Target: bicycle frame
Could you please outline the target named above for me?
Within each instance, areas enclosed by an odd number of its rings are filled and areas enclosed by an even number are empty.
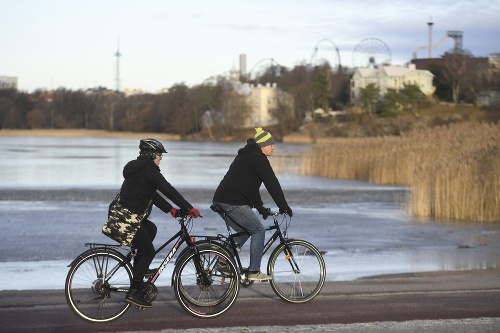
[[[243,267],[237,250],[238,246],[233,239],[243,235],[249,235],[248,231],[235,232],[233,233],[227,219],[231,219],[232,222],[244,229],[245,229],[230,217],[226,212],[221,209],[218,212],[216,209],[220,207],[215,208],[211,208],[221,215],[226,224],[228,236],[225,236],[220,234],[214,237],[206,236],[204,237],[208,240],[222,240],[222,245],[227,248],[228,244],[233,251],[232,251],[238,267],[242,270]],[[289,258],[293,258],[290,262],[292,269],[298,274],[300,271],[297,264],[291,254],[291,250],[288,245],[279,225],[277,217],[279,214],[274,212],[269,212],[271,217],[272,215],[274,224],[266,227],[265,231],[275,230],[274,232],[264,245],[263,254],[266,254],[277,239],[279,239],[280,244],[285,244],[288,259]]]
[[[192,238],[187,230],[187,228],[184,223],[186,218],[180,218],[181,229],[167,241],[155,251],[155,256],[163,249],[175,239],[177,239],[176,243],[173,246],[158,268],[158,270],[152,277],[148,279],[148,282],[154,283],[158,278],[167,265],[172,259],[175,254],[184,241],[188,247],[195,252],[196,256],[199,256],[199,251],[195,244],[193,243]],[[197,259],[195,265],[198,272],[203,272],[201,265]],[[200,274],[203,278],[203,282],[208,285],[209,282],[207,276],[204,274]]]
[[[184,242],[185,242],[189,249],[193,250],[198,257],[199,255],[199,251],[195,244],[194,244],[185,224],[188,219],[187,216],[179,217],[180,230],[173,236],[159,247],[155,252],[155,256],[167,246],[175,240],[177,240],[167,255],[163,260],[155,274],[147,280],[153,284],[158,278],[167,265]],[[130,263],[134,255],[134,247],[132,246],[126,251],[128,251],[125,255],[118,250],[123,248],[123,246],[119,245],[91,243],[86,243],[85,245],[90,247],[90,249],[84,252],[71,263],[68,267],[73,266],[83,254],[94,251],[104,249],[109,252],[114,252],[125,258],[125,260],[111,269],[105,277],[103,276],[103,281],[107,281],[116,271],[126,263]],[[198,272],[203,272],[201,265],[198,260],[194,263]],[[203,283],[208,284],[209,280],[205,274],[200,274],[203,278]],[[101,263],[96,263],[96,267],[102,267]],[[120,291],[126,292],[129,290],[117,290]]]
[[[285,225],[278,221],[278,213],[269,211],[269,216],[272,216],[274,224],[266,227],[265,231],[274,231],[264,245],[263,254],[269,252],[275,242],[279,240],[277,244],[271,252],[267,266],[267,273],[272,277],[269,281],[274,292],[282,299],[291,303],[302,303],[310,301],[320,292],[325,280],[326,270],[323,258],[320,252],[312,243],[299,239],[291,239],[287,237],[288,224],[289,220],[285,216],[283,221]],[[249,232],[235,221],[220,207],[215,204],[210,207],[222,217],[227,226],[227,235],[220,234],[214,237],[206,236],[198,236],[206,239],[195,242],[200,246],[207,246],[223,248],[232,256],[231,266],[237,266],[240,278],[240,283],[245,287],[252,285],[254,281],[249,279],[248,270],[244,271],[238,251],[238,245],[235,241],[236,236],[249,235]],[[243,231],[233,233],[231,230],[232,222],[239,226]],[[222,272],[224,268],[217,269]]]

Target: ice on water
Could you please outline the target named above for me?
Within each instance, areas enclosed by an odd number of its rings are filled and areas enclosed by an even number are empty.
[[[398,195],[404,188],[375,185],[361,182],[284,174],[278,176],[286,193],[300,193],[301,198],[292,198],[294,214],[288,237],[305,239],[316,245],[324,254],[327,270],[327,281],[351,280],[372,275],[425,271],[497,268],[500,249],[500,227],[460,223],[438,223],[430,221],[415,221],[406,214]],[[85,200],[52,201],[14,200],[3,198],[0,202],[0,214],[1,218],[0,249],[3,254],[0,258],[0,288],[10,290],[37,289],[63,289],[69,263],[81,252],[85,251],[84,242],[109,242],[100,232],[109,202]],[[55,188],[118,189],[122,181],[121,172],[124,164],[137,155],[137,139],[69,138],[38,138],[0,137],[0,189],[51,189]],[[242,143],[189,142],[164,142],[167,150],[161,166],[162,171],[175,186],[181,189],[215,189]],[[192,233],[213,235],[225,231],[221,218],[208,209],[210,197],[205,200],[191,203],[204,209],[204,218],[196,220]],[[155,247],[177,231],[177,225],[171,218],[167,221],[162,213],[155,209],[152,218],[159,226]],[[161,285],[169,285],[173,266],[171,262],[157,283]],[[305,146],[278,144],[277,149],[287,152],[298,151]],[[156,258],[152,266],[160,264]],[[265,270],[266,261],[265,257],[262,266]]]

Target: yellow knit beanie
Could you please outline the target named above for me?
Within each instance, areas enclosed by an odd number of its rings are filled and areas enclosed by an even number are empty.
[[[256,129],[255,140],[257,143],[261,148],[275,143],[274,139],[269,132],[265,131],[261,128],[260,127],[258,128],[254,128]]]

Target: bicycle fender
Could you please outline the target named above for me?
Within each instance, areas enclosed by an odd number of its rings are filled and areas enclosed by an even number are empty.
[[[101,251],[111,252],[117,255],[123,257],[121,258],[125,259],[125,256],[120,252],[116,250],[104,247],[97,247],[99,248],[89,249],[87,250],[78,255],[67,267],[71,267],[75,265],[75,263],[81,259],[89,254]]]

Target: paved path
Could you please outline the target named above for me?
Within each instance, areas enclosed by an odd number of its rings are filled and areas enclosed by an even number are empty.
[[[180,330],[176,329],[167,329],[153,332],[170,333],[273,333],[325,333],[329,332],[342,333],[348,332],[353,333],[365,332],[368,333],[421,333],[425,332],[444,333],[458,333],[462,332],[473,333],[496,333],[500,332],[500,318],[478,318],[476,319],[458,319],[436,320],[420,320],[400,322],[380,322],[370,323],[348,324],[310,325],[282,326],[233,327],[225,328],[211,328],[205,329],[201,328]],[[140,331],[145,333],[147,331]]]
[[[85,322],[72,313],[65,301],[63,290],[31,291],[0,291],[0,332],[140,332],[182,332],[186,333],[203,332],[298,332],[491,332],[500,332],[500,270],[469,271],[412,274],[389,276],[345,282],[329,282],[313,301],[299,305],[286,303],[275,297],[268,283],[256,283],[250,288],[242,289],[238,299],[231,309],[220,317],[209,319],[197,319],[185,313],[174,298],[171,288],[162,287],[152,309],[141,311],[132,308],[121,318],[111,323],[98,325]]]

